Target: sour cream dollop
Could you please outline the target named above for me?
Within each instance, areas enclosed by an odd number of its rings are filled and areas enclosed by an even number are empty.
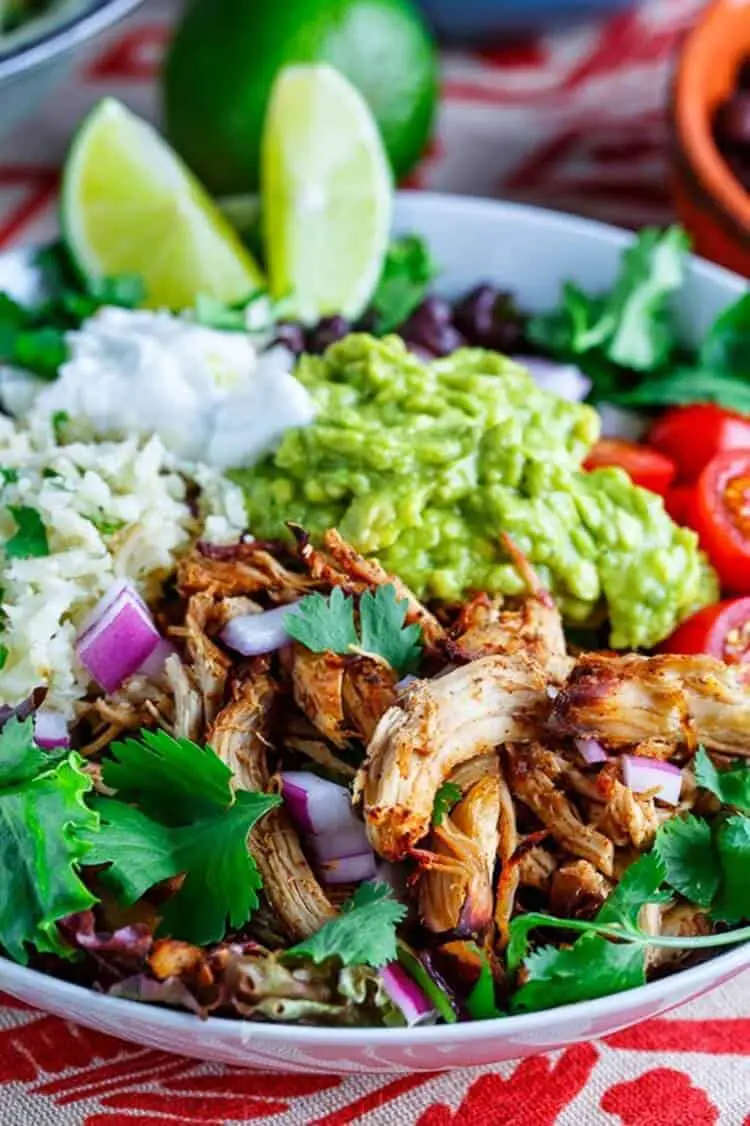
[[[167,313],[105,307],[67,338],[71,357],[61,368],[58,380],[44,388],[35,400],[33,415],[48,417],[64,411],[74,423],[90,425],[95,437],[159,436],[167,448],[186,461],[202,461],[218,469],[248,466],[277,445],[288,428],[309,425],[315,414],[315,405],[307,389],[291,374],[293,356],[281,346],[261,353],[248,335],[211,329]]]

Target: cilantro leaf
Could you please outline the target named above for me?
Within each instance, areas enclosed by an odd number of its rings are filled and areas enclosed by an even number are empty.
[[[504,1015],[497,1005],[496,1000],[494,978],[488,957],[484,951],[479,949],[476,944],[472,944],[479,957],[480,965],[480,972],[476,982],[466,999],[466,1008],[470,1016],[475,1020],[492,1019]]]
[[[27,945],[33,945],[42,953],[67,954],[67,948],[57,931],[56,922],[69,915],[87,909],[96,901],[77,875],[77,867],[87,851],[86,835],[96,828],[97,817],[84,800],[92,785],[90,777],[83,772],[81,758],[71,751],[63,762],[20,785],[0,790],[0,863],[3,873],[3,895],[0,901],[0,943],[11,957],[24,964],[28,959]]]
[[[645,984],[645,947],[629,943],[617,944],[593,934],[585,934],[569,948],[543,947],[528,956],[525,963],[527,979],[511,998],[510,1005],[511,1012],[532,1012],[605,996]]]
[[[13,484],[17,482],[19,478],[19,470],[13,467],[0,466],[0,479],[3,484]]]
[[[63,410],[59,410],[54,412],[51,418],[51,424],[55,439],[58,445],[62,444],[64,436],[64,427],[70,422],[70,416],[68,412]]]
[[[104,761],[102,773],[105,784],[116,791],[118,798],[137,804],[143,813],[168,825],[181,825],[224,809],[232,803],[231,771],[209,747],[202,748],[188,739],[177,739],[165,732],[144,730],[138,739],[131,738],[112,744],[109,749],[112,758]]]
[[[44,751],[36,744],[34,736],[34,722],[30,717],[22,721],[13,715],[5,724],[0,733],[0,788],[6,788],[20,784],[53,767],[62,757],[66,757],[69,752],[52,753]]]
[[[750,918],[750,882],[747,875],[750,870],[750,818],[740,815],[734,815],[721,823],[716,834],[716,847],[721,865],[722,879],[718,895],[713,907],[713,915],[715,919],[728,923],[736,923]]]
[[[670,886],[688,899],[702,907],[710,906],[718,889],[720,874],[711,828],[708,822],[689,814],[666,822],[658,830],[654,847],[666,870],[666,879]]]
[[[642,856],[626,869],[622,877],[598,912],[595,919],[596,923],[605,925],[620,924],[623,928],[632,930],[637,928],[639,913],[644,905],[668,902],[671,897],[669,893],[660,889],[666,875],[665,865],[659,856],[654,851]]]
[[[461,799],[461,789],[456,783],[446,782],[440,786],[436,792],[434,800],[432,818],[432,825],[437,827],[441,825],[445,816],[453,805]]]
[[[8,648],[4,644],[0,643],[0,671],[3,669],[7,661],[9,654]]]
[[[354,621],[354,600],[336,587],[327,598],[317,592],[300,600],[294,611],[285,615],[284,624],[289,635],[313,652],[331,651],[345,656],[356,650],[384,658],[394,669],[402,673],[417,667],[422,653],[421,628],[417,623],[404,628],[407,605],[405,601],[399,601],[393,584],[384,584],[374,592],[366,591],[360,601],[360,639]]]
[[[376,968],[396,959],[396,926],[406,916],[406,907],[394,899],[388,886],[381,883],[362,883],[350,900],[344,904],[340,915],[324,925],[318,932],[288,950],[288,954],[308,956],[317,964],[336,957],[345,965],[370,965]]]
[[[38,511],[31,507],[25,506],[9,505],[8,510],[16,523],[17,531],[4,545],[5,556],[9,559],[18,559],[34,557],[44,557],[50,554],[46,530]]]
[[[703,747],[700,747],[694,759],[696,781],[698,785],[708,790],[718,798],[723,804],[735,807],[750,814],[750,764],[744,762],[736,767],[727,770],[719,771]]]
[[[328,650],[347,655],[357,644],[358,640],[354,624],[354,611],[353,600],[336,587],[327,598],[317,592],[300,600],[295,610],[284,616],[284,626],[289,635],[313,652],[323,652]]]
[[[88,283],[87,290],[88,295],[100,306],[111,305],[131,309],[138,308],[145,301],[147,294],[145,283],[141,276],[133,273],[125,273],[118,275],[93,279]]]
[[[64,332],[56,327],[44,326],[39,328],[25,330],[16,334],[10,354],[5,357],[9,362],[26,369],[43,378],[52,379],[56,377],[59,367],[68,359],[68,350]]]
[[[424,240],[416,236],[408,236],[396,240],[390,245],[385,258],[382,273],[368,310],[372,321],[372,331],[377,335],[384,335],[392,331],[405,321],[424,300],[430,283],[436,275],[437,269]]]
[[[745,379],[750,371],[750,294],[746,293],[720,313],[704,338],[700,351],[700,363],[705,369],[736,376]]]
[[[102,797],[96,800],[94,807],[100,818],[98,829],[86,838],[90,846],[84,861],[86,865],[109,865],[98,877],[115,892],[120,903],[127,908],[158,883],[179,874],[170,831],[134,807],[115,799]]]
[[[684,405],[710,402],[731,410],[750,413],[750,385],[733,377],[701,368],[678,366],[662,373],[654,375],[634,387],[616,391],[608,396],[612,402],[629,407],[657,407],[673,404]]]
[[[419,666],[423,649],[421,642],[422,630],[417,622],[405,627],[408,604],[407,599],[399,600],[393,583],[376,587],[375,592],[367,591],[362,595],[359,608],[360,614],[361,646],[364,651],[382,656],[397,672],[403,674],[415,671]]]
[[[238,791],[233,805],[180,827],[166,827],[124,802],[101,798],[95,805],[102,819],[99,831],[88,838],[90,847],[84,863],[109,865],[100,878],[112,887],[123,905],[130,906],[157,883],[183,873],[185,878],[180,888],[163,906],[159,933],[198,944],[220,941],[226,933],[227,923],[235,929],[244,925],[258,905],[257,891],[263,882],[247,845],[248,834],[258,820],[282,801],[278,795]]]
[[[231,928],[237,929],[244,925],[258,905],[257,891],[262,885],[261,876],[247,846],[248,834],[259,818],[281,803],[280,795],[238,791],[233,805],[219,815],[202,818],[183,828],[171,830],[177,870],[187,874],[179,891],[164,904],[159,933],[175,936],[198,945],[219,941],[224,937],[228,921]]]

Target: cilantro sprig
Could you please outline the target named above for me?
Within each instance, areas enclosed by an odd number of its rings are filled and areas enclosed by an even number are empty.
[[[366,882],[360,885],[351,899],[343,905],[340,915],[328,922],[317,932],[288,950],[288,956],[307,956],[317,964],[337,958],[343,965],[369,965],[379,969],[397,957],[396,926],[406,916],[406,907],[393,898],[390,888],[386,884]]]
[[[619,273],[609,293],[589,294],[570,281],[563,286],[560,304],[552,311],[531,319],[528,330],[531,341],[542,351],[580,366],[592,380],[591,401],[609,401],[637,409],[679,404],[713,402],[729,409],[750,412],[750,389],[746,379],[750,357],[750,295],[744,295],[719,315],[697,351],[686,350],[680,342],[679,328],[670,300],[683,285],[690,242],[682,229],[674,225],[662,231],[652,228],[644,229],[622,257]]]
[[[721,771],[717,769],[704,748],[700,747],[694,759],[696,781],[698,785],[708,790],[725,805],[736,808],[746,813],[750,813],[750,764],[744,762],[737,766]]]
[[[305,597],[285,616],[284,623],[289,635],[315,653],[329,651],[343,655],[359,652],[381,658],[402,674],[415,671],[419,666],[423,648],[421,626],[417,623],[405,626],[408,601],[398,599],[394,584],[385,584],[363,594],[359,601],[359,632],[355,620],[355,603],[337,587],[326,597],[317,593]]]
[[[424,300],[431,282],[437,274],[437,269],[424,240],[416,236],[407,236],[394,241],[388,249],[379,282],[374,294],[368,311],[373,333],[381,335],[391,332],[404,322]]]
[[[187,739],[177,739],[162,731],[143,731],[141,737],[114,744],[102,772],[104,783],[117,791],[118,799],[100,799],[96,806],[102,820],[97,833],[91,837],[87,863],[107,865],[102,877],[118,894],[123,905],[131,905],[155,884],[178,874],[185,877],[179,890],[165,902],[159,932],[201,945],[222,939],[228,926],[241,928],[257,907],[261,877],[247,844],[248,834],[259,819],[282,801],[279,795],[232,790],[230,770],[209,747],[203,748]],[[138,803],[136,809],[127,800]]]
[[[8,559],[19,559],[35,557],[45,557],[49,555],[50,551],[46,528],[38,511],[32,507],[23,505],[8,505],[8,509],[16,525],[16,531],[5,543],[3,549]]]
[[[507,953],[508,968],[513,971],[524,965],[525,981],[511,998],[511,1011],[534,1011],[599,997],[644,984],[646,980],[646,955],[648,947],[670,948],[683,950],[704,949],[736,944],[750,939],[750,927],[696,937],[654,936],[643,930],[639,922],[640,910],[648,904],[662,904],[671,901],[672,893],[662,885],[669,881],[670,869],[660,854],[658,846],[630,866],[593,921],[560,918],[542,913],[528,913],[513,920],[510,927],[511,937]],[[577,933],[581,936],[569,947],[544,946],[529,954],[529,934],[538,927]],[[731,886],[726,891],[732,905],[737,895],[744,895],[746,911],[727,922],[750,917],[750,901],[739,873],[746,871],[747,855],[743,863],[735,853]],[[750,837],[733,831],[731,844],[738,852],[750,847]],[[715,912],[716,919],[721,917],[721,889]]]

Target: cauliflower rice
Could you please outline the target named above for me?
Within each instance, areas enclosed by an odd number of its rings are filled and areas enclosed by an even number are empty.
[[[5,658],[0,679],[0,704],[15,705],[40,684],[49,687],[45,706],[70,716],[90,685],[88,675],[76,657],[75,644],[78,626],[116,579],[130,579],[148,602],[156,598],[180,555],[199,534],[219,543],[236,539],[245,526],[244,504],[239,489],[209,467],[184,464],[167,451],[160,439],[59,444],[51,426],[38,422],[30,429],[0,417],[0,465],[3,469],[0,502],[0,537],[5,543],[17,530],[8,506],[30,507],[38,513],[46,531],[50,554],[39,557],[15,558],[0,557],[3,627],[0,637]],[[188,500],[190,482],[199,487],[198,513]]]

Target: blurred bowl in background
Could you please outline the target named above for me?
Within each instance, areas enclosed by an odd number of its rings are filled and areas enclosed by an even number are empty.
[[[475,42],[481,38],[502,34],[523,35],[593,17],[602,17],[634,6],[637,0],[418,0],[433,28],[441,39],[459,42]]]
[[[99,34],[137,7],[143,0],[65,0],[43,15],[32,20],[0,41],[0,138],[7,134],[18,122],[31,113],[55,85],[62,82],[75,63],[78,50]]]
[[[675,168],[674,185],[677,208],[681,220],[691,233],[697,253],[720,263],[750,277],[750,195],[736,178],[717,145],[714,132],[714,121],[717,109],[733,93],[740,67],[750,53],[750,0],[716,0],[703,15],[685,41],[676,72],[671,107]]]

